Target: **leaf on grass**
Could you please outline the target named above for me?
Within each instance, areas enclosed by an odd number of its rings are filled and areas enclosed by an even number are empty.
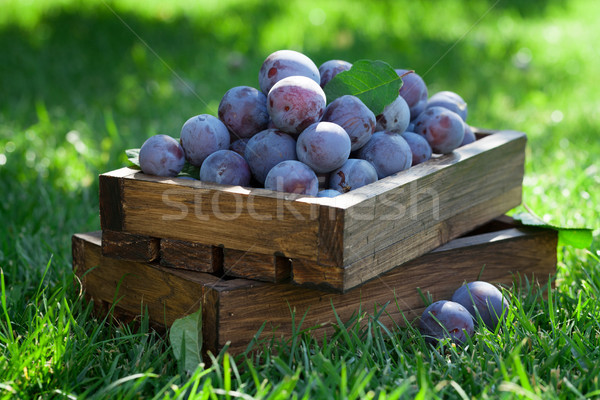
[[[522,212],[512,216],[515,220],[526,226],[530,226],[544,228],[553,229],[557,231],[559,236],[559,245],[569,245],[578,248],[586,249],[591,246],[593,239],[592,229],[584,228],[569,228],[561,227],[549,224],[537,216],[527,212]]]
[[[138,148],[134,148],[136,149],[127,149],[125,152],[128,159],[131,163],[138,167],[140,167],[139,158],[140,149]]]
[[[200,306],[198,311],[185,317],[175,320],[170,329],[169,338],[175,357],[180,366],[185,370],[192,373],[202,361],[201,353],[202,345],[202,310]]]
[[[383,61],[364,60],[360,60],[355,62],[350,70],[339,73],[331,80],[327,84],[324,88],[328,102],[330,102],[344,95],[354,95],[361,99],[366,106],[376,115],[381,114],[385,106],[394,101],[399,96],[399,90],[402,85],[402,80],[392,67]]]

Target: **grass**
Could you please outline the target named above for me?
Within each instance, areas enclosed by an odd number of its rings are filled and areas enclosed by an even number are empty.
[[[600,61],[596,48],[600,35],[596,20],[600,6],[594,0],[519,2],[421,2],[297,1],[285,2],[249,0],[167,2],[40,0],[34,3],[0,0],[3,12],[0,18],[0,194],[0,261],[2,284],[0,322],[0,396],[8,398],[188,398],[238,398],[399,398],[405,396],[424,398],[599,398],[600,270],[598,255],[600,169],[594,159],[599,152],[600,97],[594,85]],[[469,103],[469,123],[487,128],[523,130],[529,135],[523,201],[548,221],[563,226],[588,226],[595,229],[595,241],[588,251],[560,247],[555,289],[526,285],[523,289],[509,288],[514,308],[497,333],[480,328],[472,342],[462,349],[447,344],[441,349],[429,348],[411,326],[387,330],[373,313],[359,313],[354,321],[341,321],[335,336],[320,344],[301,326],[290,342],[275,342],[256,355],[234,358],[223,352],[191,374],[180,369],[166,340],[149,328],[145,318],[136,328],[93,316],[72,280],[70,234],[99,229],[97,174],[126,165],[123,149],[139,146],[151,133],[177,134],[187,117],[204,112],[214,114],[223,93],[233,85],[257,85],[257,70],[267,54],[282,47],[303,51],[319,64],[328,59],[382,59],[397,67],[410,66],[425,77],[431,92],[446,89],[460,92]]]

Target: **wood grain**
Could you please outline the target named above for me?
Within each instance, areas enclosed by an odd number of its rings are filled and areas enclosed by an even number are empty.
[[[183,241],[172,239],[160,239],[160,265],[173,268],[179,268],[187,270],[205,272],[220,275],[223,273],[223,249],[217,246],[207,245],[200,243]]]
[[[154,264],[131,262],[101,256],[99,233],[73,235],[73,263],[75,272],[83,284],[87,297],[93,299],[106,313],[112,304],[116,304],[114,315],[124,318],[135,318],[141,314],[142,307],[146,308],[154,325],[168,326],[176,319],[193,312],[202,304],[203,314],[203,334],[206,351],[218,352],[227,342],[234,353],[243,351],[261,326],[266,323],[262,338],[269,339],[272,335],[289,337],[292,327],[291,313],[295,313],[297,323],[306,313],[303,328],[314,327],[315,334],[331,333],[335,318],[332,306],[344,322],[360,310],[372,314],[374,310],[387,304],[386,312],[380,321],[389,327],[402,323],[402,313],[411,321],[422,313],[424,307],[416,288],[432,295],[434,301],[448,298],[465,281],[480,279],[495,283],[510,285],[522,275],[543,285],[556,271],[556,256],[557,234],[551,230],[514,228],[456,239],[437,249],[409,262],[403,264],[348,293],[328,293],[287,283],[276,284],[240,279],[223,280],[209,274],[162,267]]]
[[[160,239],[142,235],[137,235],[123,232],[108,230],[102,230],[102,255],[109,257],[113,257],[127,260],[145,262],[150,262],[155,260],[159,257],[160,249]]]
[[[224,273],[229,276],[245,278],[260,281],[278,283],[289,279],[291,275],[291,260],[286,257],[248,252],[224,248]]]

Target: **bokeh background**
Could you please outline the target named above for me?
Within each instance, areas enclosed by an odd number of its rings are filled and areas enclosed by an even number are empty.
[[[523,201],[549,222],[563,226],[586,226],[596,229],[593,253],[598,249],[600,162],[600,92],[597,85],[600,62],[599,2],[594,0],[407,1],[249,0],[158,1],[116,0],[0,0],[0,219],[0,262],[13,295],[26,294],[37,285],[50,258],[53,266],[46,278],[51,284],[70,284],[70,235],[76,232],[99,229],[97,175],[127,165],[124,149],[139,147],[152,134],[163,133],[177,137],[184,121],[199,113],[215,114],[221,97],[232,85],[258,86],[257,73],[264,58],[277,49],[293,49],[305,53],[319,65],[328,59],[382,59],[396,68],[412,68],[424,77],[431,93],[449,89],[462,95],[469,105],[468,123],[481,128],[522,130],[529,136]],[[570,266],[585,261],[586,253],[576,251]]]

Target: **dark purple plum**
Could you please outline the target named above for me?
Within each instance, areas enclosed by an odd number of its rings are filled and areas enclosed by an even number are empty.
[[[200,169],[200,180],[203,181],[229,185],[233,185],[248,186],[251,178],[251,173],[248,165],[245,159],[237,153],[231,150],[219,150],[208,156],[203,163]]]
[[[292,76],[304,76],[311,79],[320,85],[320,75],[319,70],[313,61],[305,55],[299,52],[291,50],[279,50],[271,54],[266,58],[261,67],[259,73],[259,84],[261,91],[267,95],[275,83],[284,78]]]
[[[335,197],[341,194],[343,194],[342,193],[334,189],[323,189],[325,190],[320,190],[317,195],[317,197],[328,197],[330,198]]]
[[[404,132],[410,123],[410,111],[406,102],[402,96],[398,96],[392,103],[386,105],[382,113],[376,116],[376,131],[388,131],[398,133]]]
[[[268,173],[274,166],[283,161],[288,160],[296,160],[296,142],[290,135],[275,129],[267,129],[253,136],[247,143],[244,156],[249,165],[253,175],[261,184],[263,184]]]
[[[433,152],[437,154],[446,154],[450,153],[461,145],[464,137],[464,125],[463,121],[458,114],[443,107],[428,107],[414,122],[415,133],[422,135],[427,140],[431,147]]]
[[[449,338],[454,342],[458,344],[462,344],[466,342],[468,337],[472,336],[474,332],[474,328],[473,317],[465,307],[458,303],[446,300],[442,300],[433,303],[424,310],[419,323],[419,329],[421,333],[429,343],[434,343],[445,338]]]
[[[429,98],[427,102],[427,108],[432,107],[443,107],[448,109],[456,113],[460,116],[463,121],[466,121],[468,112],[467,108],[467,104],[461,96],[454,92],[450,91],[442,91],[436,93]]]
[[[320,74],[320,86],[323,87],[340,72],[346,71],[351,69],[352,64],[346,61],[342,60],[329,60],[321,64],[318,69]]]
[[[177,140],[167,135],[158,134],[148,138],[143,144],[139,153],[139,163],[142,171],[146,174],[168,177],[176,177],[181,171],[185,163],[185,155],[183,149]]]
[[[464,123],[464,136],[463,141],[461,144],[461,146],[472,143],[476,141],[476,136],[474,132],[470,126],[466,123]]]
[[[301,76],[293,76],[282,79],[276,83],[268,94],[267,99],[267,109],[274,125],[279,129],[285,132],[293,134],[299,134],[307,127],[312,124],[319,121],[323,115],[326,105],[326,98],[325,94],[319,85],[309,78]]]
[[[410,168],[412,164],[412,153],[410,147],[404,138],[399,134],[386,131],[374,132],[368,143],[358,151],[358,157],[371,163],[376,169],[379,180],[393,174]]]
[[[426,161],[430,159],[432,155],[432,151],[431,147],[425,138],[422,136],[413,132],[405,131],[401,136],[406,140],[411,150],[412,154],[412,166],[419,164]]]
[[[337,190],[343,193],[350,191],[374,182],[378,180],[377,172],[371,163],[362,159],[348,159],[339,169],[335,170],[330,174],[329,183],[329,188]]]
[[[477,312],[481,317],[481,319],[490,330],[494,330],[499,322],[499,319],[508,308],[509,304],[497,287],[487,282],[481,281],[474,281],[466,284],[457,289],[452,297],[452,301],[459,303],[466,308],[477,322]]]
[[[233,138],[237,139],[250,137],[257,133],[266,129],[269,122],[269,116],[267,110],[267,98],[265,94],[255,88],[247,86],[237,86],[228,90],[222,98],[218,108],[218,117],[228,128]]]
[[[298,159],[309,166],[317,173],[324,173],[329,172],[341,167],[346,161],[350,155],[351,143],[350,138],[346,132],[341,126],[331,122],[318,122],[309,126],[299,135],[296,146],[296,151]]]
[[[190,164],[200,167],[202,163],[209,155],[218,150],[225,150],[229,148],[230,142],[230,134],[225,124],[216,117],[208,114],[200,114],[189,119],[185,122],[181,130],[180,141],[185,153],[186,158]]]
[[[276,191],[316,196],[318,192],[318,178],[312,169],[302,162],[295,160],[287,160],[279,163],[270,170],[265,180],[265,188]]]
[[[396,69],[396,72],[399,76],[406,75],[402,78],[403,84],[400,89],[399,94],[404,98],[408,105],[410,110],[411,120],[413,120],[426,108],[428,97],[428,90],[424,81],[421,76],[414,72],[405,74],[411,70],[403,69]]]
[[[326,108],[321,121],[332,122],[338,124],[346,131],[350,138],[351,142],[351,151],[357,150],[366,144],[375,130],[376,120],[374,113],[356,96],[348,95],[344,95],[331,102]]]
[[[245,151],[247,144],[250,139],[248,138],[243,138],[235,140],[231,143],[229,149],[239,154],[243,157],[245,157]]]

